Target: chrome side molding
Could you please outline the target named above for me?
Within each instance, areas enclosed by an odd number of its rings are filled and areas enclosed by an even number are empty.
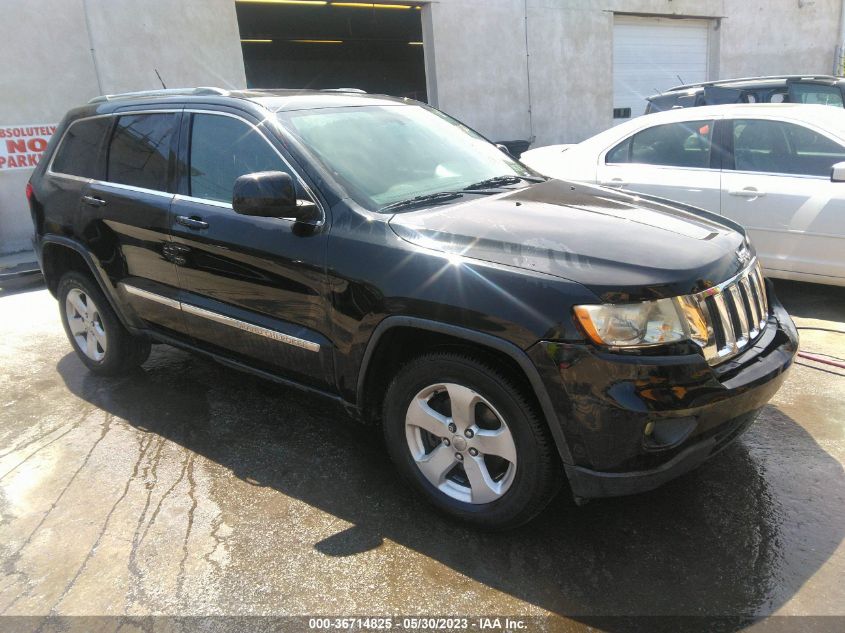
[[[129,294],[179,310],[189,314],[205,318],[246,332],[313,352],[319,352],[321,346],[317,343],[296,337],[268,328],[256,325],[187,303],[178,301],[137,287],[120,281],[117,285]]]

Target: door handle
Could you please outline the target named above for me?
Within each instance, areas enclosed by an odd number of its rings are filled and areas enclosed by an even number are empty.
[[[206,229],[209,227],[209,224],[200,218],[195,216],[193,217],[183,216],[179,215],[181,216],[176,216],[176,221],[180,224],[189,228],[197,230]]]
[[[627,182],[619,178],[615,178],[608,181],[603,181],[600,183],[602,186],[615,187],[622,187],[628,184]]]
[[[84,195],[80,198],[83,202],[93,207],[101,207],[106,205],[107,201],[101,198],[89,195]]]
[[[738,197],[742,197],[751,199],[765,196],[767,194],[754,188],[745,188],[740,190],[729,190],[729,195]]]

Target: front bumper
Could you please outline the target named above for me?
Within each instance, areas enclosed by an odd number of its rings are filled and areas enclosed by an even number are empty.
[[[712,368],[699,353],[665,356],[633,356],[600,351],[590,345],[541,342],[528,350],[551,398],[573,463],[564,464],[574,495],[586,498],[622,495],[650,490],[692,469],[729,444],[751,424],[782,383],[798,349],[798,335],[794,325],[768,283],[770,310],[767,327],[755,344],[728,362]]]

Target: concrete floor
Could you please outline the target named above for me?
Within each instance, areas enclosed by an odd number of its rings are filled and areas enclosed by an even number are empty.
[[[0,291],[0,575],[0,613],[7,615],[279,615],[290,614],[377,615],[404,614],[548,616],[544,624],[554,630],[623,629],[627,619],[595,619],[599,616],[660,615],[845,615],[845,371],[800,359],[780,392],[742,439],[706,465],[657,491],[633,497],[595,501],[578,509],[560,497],[530,526],[505,534],[482,534],[439,517],[398,481],[375,431],[359,427],[334,406],[160,345],[140,372],[122,379],[103,379],[89,374],[72,352],[61,328],[55,300],[38,286]],[[845,331],[845,289],[778,282],[778,293],[800,326]],[[802,349],[845,359],[845,335],[802,328]],[[845,630],[845,618],[807,620],[803,629]]]

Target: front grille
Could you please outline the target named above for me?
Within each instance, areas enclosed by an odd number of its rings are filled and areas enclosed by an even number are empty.
[[[703,336],[697,342],[702,346],[705,357],[711,365],[716,365],[740,353],[757,339],[765,327],[769,312],[765,286],[760,266],[755,260],[750,266],[737,276],[719,285],[697,294],[683,298],[683,302],[692,303],[704,317],[706,330],[706,342]]]

